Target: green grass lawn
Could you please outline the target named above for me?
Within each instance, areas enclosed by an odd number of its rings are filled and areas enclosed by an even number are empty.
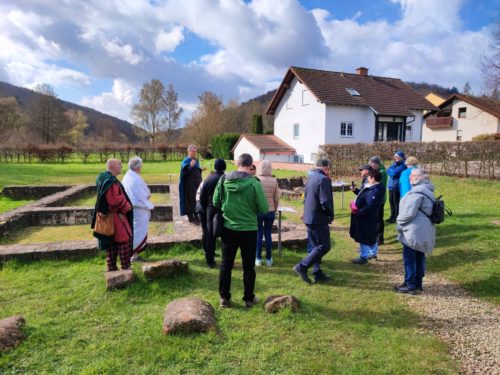
[[[31,203],[35,200],[14,200],[7,197],[3,196],[0,195],[0,213],[2,213],[19,207],[29,203]]]
[[[287,311],[272,316],[264,312],[262,302],[250,310],[245,310],[242,300],[242,265],[235,266],[232,287],[234,308],[222,310],[218,307],[218,271],[206,268],[201,250],[187,246],[177,246],[168,254],[146,253],[152,259],[176,258],[190,261],[189,274],[166,280],[146,282],[138,266],[133,265],[137,280],[130,288],[106,293],[103,276],[105,260],[103,256],[90,259],[67,261],[45,261],[27,264],[7,262],[0,271],[0,316],[23,314],[27,320],[27,340],[16,349],[0,356],[0,373],[38,373],[85,374],[102,373],[125,374],[247,374],[254,373],[279,374],[458,374],[458,367],[449,355],[444,344],[418,327],[418,317],[405,305],[403,297],[392,292],[383,274],[351,264],[353,246],[345,233],[334,237],[333,250],[326,256],[323,268],[335,277],[332,283],[321,285],[305,285],[290,269],[304,254],[286,250],[281,260],[275,254],[275,267],[257,269],[256,294],[262,299],[271,294],[288,293],[298,296],[302,304],[300,314]],[[217,331],[208,334],[163,336],[161,330],[164,308],[169,301],[186,296],[197,296],[216,306]]]
[[[91,194],[81,198],[67,203],[67,207],[68,206],[94,207],[96,200],[96,194]],[[170,195],[165,193],[152,193],[150,200],[153,204],[158,205],[165,205],[170,203]]]

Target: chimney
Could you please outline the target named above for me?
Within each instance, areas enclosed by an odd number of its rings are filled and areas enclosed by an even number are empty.
[[[364,76],[368,75],[368,68],[364,67],[360,67],[356,69],[357,74],[359,75],[363,75]]]

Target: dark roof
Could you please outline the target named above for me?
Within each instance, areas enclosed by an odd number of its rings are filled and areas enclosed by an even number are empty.
[[[266,114],[273,115],[279,103],[294,77],[307,87],[319,102],[326,104],[370,107],[377,115],[394,116],[412,116],[411,109],[426,110],[434,110],[438,109],[411,87],[399,79],[366,75],[353,74],[296,67],[290,67],[267,109]],[[351,96],[347,91],[348,87],[359,92],[360,96]]]
[[[261,151],[266,152],[295,152],[295,149],[287,144],[275,135],[249,134],[242,134],[232,150],[234,151],[237,146],[244,137],[246,139],[255,146]]]
[[[455,99],[464,101],[500,119],[500,101],[492,98],[486,97],[478,97],[470,96],[459,94],[454,94],[440,104],[438,108],[442,109],[446,107],[452,103]],[[436,113],[436,111],[432,111],[431,113],[427,113],[424,117],[426,117],[432,114]]]

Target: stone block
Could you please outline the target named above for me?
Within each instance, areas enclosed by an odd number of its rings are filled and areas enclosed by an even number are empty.
[[[206,332],[215,329],[216,321],[214,308],[208,302],[195,298],[176,299],[167,305],[164,315],[164,321],[162,330],[164,334]]]
[[[163,260],[163,261],[144,263],[142,267],[144,274],[145,278],[149,280],[170,277],[177,274],[186,272],[188,269],[188,262],[184,261],[174,260]]]
[[[105,277],[107,290],[118,289],[124,288],[132,283],[134,279],[134,275],[132,270],[119,270],[115,271],[105,272]]]
[[[299,309],[299,300],[295,296],[289,295],[273,295],[266,298],[265,303],[265,308],[266,312],[270,313],[274,313],[279,311],[285,308],[289,308],[292,312],[297,313]]]
[[[6,351],[14,348],[18,346],[24,339],[24,335],[21,329],[25,324],[25,319],[19,315],[10,317],[0,320],[0,352]]]

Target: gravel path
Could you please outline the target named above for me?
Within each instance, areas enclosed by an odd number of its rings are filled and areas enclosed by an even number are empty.
[[[463,374],[500,374],[500,308],[492,304],[470,296],[467,292],[458,285],[436,274],[428,272],[424,280],[424,292],[418,296],[400,295],[410,306],[414,310],[422,316],[420,325],[425,329],[437,335],[448,344],[452,356],[460,362]],[[377,262],[371,262],[371,266],[387,273],[395,286],[403,281],[402,259],[401,254],[396,252],[384,253],[382,246],[382,253]]]

